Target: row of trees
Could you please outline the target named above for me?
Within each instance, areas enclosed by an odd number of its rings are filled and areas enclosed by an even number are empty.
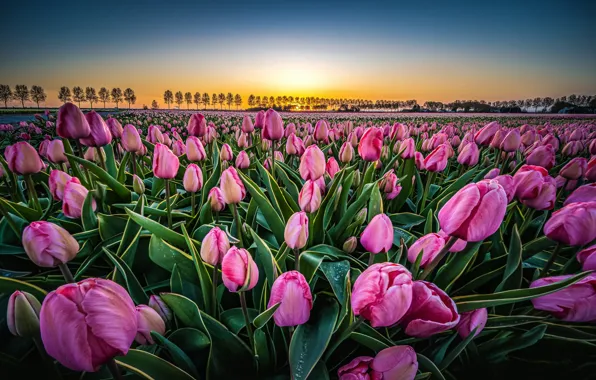
[[[92,87],[86,87],[83,91],[83,88],[78,86],[73,87],[71,92],[70,87],[62,86],[59,91],[58,98],[64,103],[71,101],[77,102],[80,108],[81,102],[89,102],[91,108],[93,108],[93,103],[102,102],[105,109],[106,103],[111,101],[116,104],[116,108],[119,108],[119,104],[124,101],[128,103],[128,108],[135,104],[137,99],[135,92],[131,88],[127,88],[123,91],[119,88],[114,88],[110,90],[102,86],[98,92]]]
[[[482,100],[459,100],[449,103],[445,103],[432,101],[428,101],[424,103],[423,107],[430,110],[449,110],[456,111],[460,109],[468,110],[472,109],[476,110],[496,108],[501,109],[513,109],[518,108],[521,110],[539,112],[546,112],[548,109],[556,104],[568,104],[575,107],[585,107],[596,108],[596,96],[578,95],[573,94],[559,98],[543,97],[545,98],[537,97],[533,99],[496,101],[490,102]]]
[[[36,103],[39,109],[39,103],[43,102],[47,99],[47,95],[44,90],[41,86],[33,85],[29,91],[28,86],[24,85],[16,85],[13,91],[9,85],[0,85],[0,101],[3,101],[6,108],[9,101],[13,100],[20,101],[23,108],[25,107],[25,102],[32,101]]]
[[[166,90],[163,97],[168,109],[169,109],[172,103],[176,103],[179,107],[185,102],[188,110],[193,102],[198,110],[201,104],[204,105],[205,110],[210,104],[214,107],[219,104],[221,110],[225,102],[229,110],[233,104],[235,105],[237,110],[242,104],[242,95],[229,93],[227,95],[223,93],[210,95],[206,93],[195,92],[193,95],[190,91],[183,94],[180,90],[174,94],[171,90]],[[152,108],[155,109],[159,108],[157,101],[153,99]]]

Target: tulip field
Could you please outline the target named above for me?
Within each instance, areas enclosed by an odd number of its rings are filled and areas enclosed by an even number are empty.
[[[371,113],[281,113],[271,110],[257,112],[126,111],[103,117],[93,111],[86,113],[70,102],[57,111],[34,116],[30,121],[0,126],[0,379],[271,379],[409,380],[594,378],[596,367],[596,188],[596,119],[591,117],[484,114],[480,115]]]

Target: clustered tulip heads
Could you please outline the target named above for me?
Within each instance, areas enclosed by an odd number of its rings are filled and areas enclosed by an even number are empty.
[[[499,118],[499,122],[479,123],[477,119],[438,118],[426,121],[375,114],[347,115],[282,114],[272,109],[251,115],[241,113],[123,112],[106,119],[68,103],[60,108],[56,125],[24,124],[16,131],[0,128],[18,140],[4,149],[5,164],[0,164],[0,246],[24,255],[8,262],[8,271],[27,259],[26,275],[13,283],[24,286],[8,298],[6,320],[10,333],[27,339],[40,337],[48,354],[71,371],[98,371],[103,364],[114,369],[113,357],[130,353],[166,362],[172,373],[200,378],[254,378],[334,371],[339,379],[411,379],[447,369],[456,377],[466,361],[448,355],[473,339],[479,353],[491,351],[490,359],[474,356],[482,366],[499,356],[495,335],[507,346],[527,343],[528,331],[542,324],[589,323],[596,321],[595,275],[579,272],[596,270],[596,133],[596,124],[590,121],[566,122]],[[532,308],[541,312],[533,323],[500,328],[499,319],[524,316]],[[59,269],[66,281],[46,295],[35,287],[57,274]],[[185,339],[203,339],[212,349],[186,352]],[[228,358],[212,357],[224,345],[234,359],[234,366],[221,366]],[[558,342],[556,331],[548,339]]]

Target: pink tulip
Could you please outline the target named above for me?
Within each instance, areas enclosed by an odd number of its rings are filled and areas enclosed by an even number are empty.
[[[283,122],[281,117],[274,109],[269,109],[265,114],[263,129],[263,138],[273,141],[276,141],[282,139],[284,130],[283,126]]]
[[[494,135],[490,142],[489,147],[497,149],[499,149],[504,139],[507,132],[507,131],[503,129],[499,129]]]
[[[386,196],[387,200],[391,200],[397,197],[401,191],[402,187],[398,183],[398,179],[392,168],[385,174],[383,178],[379,183],[380,188]]]
[[[304,144],[301,139],[294,134],[293,133],[288,136],[288,138],[286,142],[286,153],[289,155],[293,155],[300,156],[304,153],[305,149]]]
[[[188,136],[186,143],[186,152],[188,160],[194,162],[203,161],[206,157],[206,153],[202,143],[197,137],[193,136]]]
[[[132,124],[127,124],[123,129],[121,140],[121,144],[125,151],[133,153],[139,151],[143,145],[139,134],[136,128]]]
[[[155,295],[151,295],[149,298],[148,306],[155,310],[165,322],[170,322],[173,318],[173,314],[169,307],[165,303],[159,296]]]
[[[570,194],[564,202],[564,206],[572,203],[581,202],[587,202],[596,201],[596,183],[584,185],[578,188]]]
[[[555,152],[554,148],[550,145],[544,145],[546,146],[541,146],[533,150],[531,154],[526,157],[526,163],[529,165],[539,166],[543,167],[547,170],[549,170],[554,166],[555,162]]]
[[[596,288],[596,274],[591,274],[575,283],[553,293],[532,299],[531,301],[535,309],[540,310],[547,311],[555,317],[564,321],[573,322],[592,322],[596,320]],[[548,277],[537,280],[531,283],[530,288],[540,287],[550,285],[568,279],[572,275],[564,275],[562,276]]]
[[[334,178],[335,174],[340,171],[339,165],[335,159],[334,157],[330,157],[327,161],[326,166],[326,171],[330,178]]]
[[[44,169],[44,165],[36,149],[31,146],[28,142],[21,141],[7,147],[4,154],[10,171],[14,173],[24,175],[37,173]]]
[[[399,321],[405,314],[410,307],[412,300],[412,277],[410,272],[401,265],[388,262],[385,263],[373,264],[358,276],[353,286],[351,302],[351,306],[355,316],[361,316],[370,322],[372,327],[385,327],[393,325]]]
[[[65,229],[53,223],[42,221],[39,221],[30,223],[23,231],[22,240],[23,246],[28,257],[37,265],[41,267],[55,267],[60,264],[64,264],[75,258],[79,250],[79,244]]]
[[[56,139],[51,141],[45,140],[43,141],[48,141],[46,153],[48,160],[53,163],[58,164],[62,163],[67,162],[67,158],[65,155],[64,146],[62,140]]]
[[[59,136],[66,139],[78,139],[88,137],[91,133],[90,127],[85,116],[77,106],[72,103],[65,103],[58,111],[58,115],[56,125],[56,131]]]
[[[523,165],[516,173],[513,177],[516,192],[516,196],[522,204],[537,210],[547,210],[553,208],[556,198],[556,183],[554,179],[548,175],[547,170],[540,166]]]
[[[110,117],[105,121],[108,128],[111,134],[114,139],[118,139],[122,138],[123,128],[121,124],[117,119]]]
[[[312,306],[312,297],[310,288],[304,276],[299,271],[289,271],[280,275],[274,282],[271,289],[271,295],[267,307],[269,308],[280,302],[280,305],[273,315],[274,320],[276,325],[281,327],[290,326],[296,326],[306,323],[309,319]]]
[[[432,283],[424,281],[414,281],[412,288],[412,305],[400,323],[405,326],[405,334],[411,336],[421,338],[425,338],[450,329],[455,327],[459,322],[460,318],[454,301],[442,290]]]
[[[345,142],[344,142],[340,149],[339,154],[339,158],[342,163],[348,163],[352,161],[354,154],[354,150],[351,144],[347,141]]]
[[[380,157],[383,144],[383,134],[382,130],[377,128],[371,127],[366,130],[362,136],[359,143],[358,148],[358,152],[361,157],[364,161],[371,162],[377,161]]]
[[[302,210],[308,213],[312,213],[317,211],[321,203],[321,192],[319,187],[315,182],[311,180],[307,180],[303,186],[299,194],[298,202]]]
[[[221,189],[219,187],[215,187],[210,190],[210,191],[208,195],[208,200],[210,204],[212,211],[218,212],[222,211],[225,207],[225,203]]]
[[[596,270],[596,245],[593,245],[577,253],[577,259],[582,265],[582,271]]]
[[[240,133],[240,135],[237,141],[238,148],[243,149],[250,147],[249,139],[248,135],[244,133]]]
[[[500,149],[506,152],[514,152],[519,149],[521,142],[521,138],[520,133],[518,129],[513,129],[507,134],[503,140],[500,145]]]
[[[596,239],[596,202],[583,202],[571,203],[554,212],[544,226],[544,233],[550,239],[567,245],[578,246],[582,246],[587,244]]]
[[[560,170],[559,175],[568,180],[577,180],[583,176],[587,169],[587,162],[586,158],[580,157],[575,157],[570,161]]]
[[[61,286],[47,295],[41,308],[40,319],[41,337],[47,353],[67,368],[77,371],[95,372],[106,362],[118,355],[126,355],[137,332],[137,314],[133,302],[124,288],[112,281],[96,278],[91,278],[82,281]]]
[[[155,177],[165,179],[172,179],[176,177],[179,167],[179,160],[177,156],[166,146],[159,143],[155,145],[153,155],[153,162],[152,166]]]
[[[84,145],[90,147],[102,147],[108,144],[112,141],[112,135],[108,127],[102,117],[96,111],[91,111],[84,115],[90,127],[90,134],[86,137],[80,138],[80,143]]]
[[[241,128],[242,132],[246,133],[248,134],[253,132],[254,130],[254,128],[251,117],[249,115],[245,115],[243,118],[242,126]]]
[[[420,171],[423,170],[425,170],[425,165],[424,163],[425,159],[421,152],[415,152],[414,155],[416,168]]]
[[[442,171],[446,168],[448,160],[447,156],[448,152],[445,145],[440,145],[432,151],[424,160],[424,166],[426,170],[433,172],[438,172]]]
[[[64,188],[63,197],[63,201],[62,210],[65,216],[69,218],[77,219],[81,217],[83,205],[89,191],[77,181],[70,180],[66,184]],[[92,208],[95,212],[96,208],[96,203],[94,199],[92,201]]]
[[[158,127],[154,125],[150,125],[147,132],[147,136],[146,139],[153,144],[161,143],[165,143],[168,146],[170,144],[165,142],[165,140],[164,136],[161,132]]]
[[[445,245],[445,239],[437,233],[430,233],[421,237],[412,244],[408,250],[407,254],[407,258],[410,263],[415,263],[419,255],[422,254],[422,259],[420,262],[420,267],[424,268],[428,264],[433,261]]]
[[[488,312],[486,308],[482,308],[461,314],[460,322],[456,327],[456,329],[461,338],[464,339],[468,337],[475,328],[476,330],[474,336],[477,336],[484,328],[487,322]]]
[[[285,228],[284,237],[286,243],[289,248],[294,249],[302,249],[306,244],[308,240],[309,234],[309,221],[307,216],[305,212],[301,211],[293,214],[288,220]]]
[[[465,147],[458,156],[457,160],[461,165],[470,166],[474,166],[479,162],[480,153],[477,145],[473,142],[466,145]]]
[[[235,164],[236,168],[241,169],[247,169],[250,165],[250,159],[246,151],[240,151],[236,159]]]
[[[265,119],[265,111],[261,110],[256,114],[255,119],[254,127],[258,129],[259,129],[263,128]]]
[[[591,181],[596,182],[596,156],[592,157],[588,163],[585,174],[585,178],[589,181]]]
[[[229,240],[225,232],[218,227],[214,227],[206,235],[202,242],[200,253],[202,260],[214,266],[222,262],[224,256],[230,248]]]
[[[207,131],[206,120],[203,114],[198,113],[192,115],[189,120],[187,127],[188,135],[191,136],[201,137],[205,135]]]
[[[498,176],[499,176],[500,172],[500,168],[493,168],[495,169],[491,169],[484,177],[484,179],[493,179]]]
[[[393,228],[390,218],[385,214],[378,214],[371,220],[361,235],[360,242],[365,249],[372,254],[384,253],[390,250],[393,244]]]
[[[503,188],[506,194],[507,198],[507,202],[510,203],[514,197],[516,192],[516,185],[514,179],[511,175],[500,175],[494,178],[494,180],[498,182]],[[489,180],[483,180],[485,182]]]
[[[467,246],[467,242],[466,241],[461,239],[457,239],[455,243],[449,250],[449,252],[454,253],[463,251],[466,247]],[[438,235],[440,235],[446,242],[449,238],[449,234],[448,236],[443,230],[439,230]]]
[[[389,380],[393,379],[398,380],[414,380],[416,376],[418,368],[418,364],[416,352],[414,350],[411,346],[403,345],[405,346],[394,346],[384,349],[377,354],[370,366],[374,372],[378,373],[380,377],[377,378],[381,380],[385,379]],[[375,379],[371,376],[371,380]]]
[[[14,336],[37,338],[39,335],[40,326],[39,325],[39,316],[41,308],[41,304],[34,296],[29,293],[17,290],[8,298],[7,313],[7,323],[8,329]]]
[[[489,123],[482,128],[475,134],[474,139],[476,143],[485,146],[489,145],[497,131],[501,128],[497,121],[492,121],[494,122]]]
[[[329,131],[329,127],[328,123],[324,120],[319,120],[316,124],[314,132],[314,136],[315,140],[320,141],[327,142],[328,140]]]
[[[314,145],[310,145],[305,151],[301,158],[299,169],[301,177],[305,180],[316,180],[324,175],[326,169],[325,156],[318,146]]]
[[[249,252],[243,249],[232,246],[224,256],[222,262],[222,275],[223,283],[230,292],[234,292],[251,290],[258,283],[259,272],[257,266]]]
[[[490,180],[485,182],[473,183],[467,185],[457,192],[440,210],[438,216],[440,226],[446,234],[462,239],[468,242],[476,242],[481,241],[496,232],[503,220],[507,205],[507,197],[504,189],[496,180]]]
[[[246,195],[246,191],[243,183],[234,167],[230,167],[221,174],[220,182],[220,186],[222,193],[224,202],[227,204],[236,204],[240,202]]]
[[[406,126],[400,123],[395,123],[392,128],[391,130],[390,137],[400,141],[406,139],[408,136],[408,131]]]
[[[189,164],[185,172],[183,179],[183,185],[186,191],[192,193],[196,193],[202,188],[203,184],[203,178],[201,169],[195,164]]]
[[[179,157],[185,154],[186,152],[186,148],[184,142],[180,140],[176,140],[172,145],[172,151],[175,155]]]
[[[136,307],[137,315],[137,333],[134,340],[139,344],[144,345],[155,343],[151,335],[151,331],[157,332],[162,336],[166,330],[165,322],[159,314],[159,313],[152,308],[146,305],[139,305]]]
[[[343,366],[338,369],[338,376],[339,380],[382,380],[381,374],[371,369],[370,367],[374,359],[372,357],[364,356],[360,356],[355,358],[347,364]]]
[[[559,149],[560,144],[558,139],[556,136],[549,134],[541,141],[542,145],[551,145],[556,153]]]
[[[413,158],[415,157],[416,149],[415,143],[413,139],[412,138],[408,138],[404,140],[403,140],[399,146],[399,150],[401,153],[400,155],[402,159],[408,159]]]
[[[80,184],[80,182],[77,177],[72,177],[68,174],[62,171],[58,170],[52,170],[50,174],[49,180],[49,184],[50,192],[55,200],[62,201],[64,196],[64,192],[67,182],[73,181]]]
[[[38,147],[38,152],[39,156],[46,158],[47,158],[48,152],[48,146],[50,142],[50,140],[44,139],[45,140],[41,141]]]
[[[221,160],[225,161],[229,161],[233,160],[233,153],[231,147],[227,144],[223,144],[221,150],[220,156]]]

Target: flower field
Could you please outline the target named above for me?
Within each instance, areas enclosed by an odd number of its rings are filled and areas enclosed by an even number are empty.
[[[596,347],[596,212],[596,119],[585,117],[360,113],[204,112],[130,111],[104,118],[93,111],[85,114],[68,102],[55,113],[38,114],[29,122],[0,125],[0,356],[1,378],[110,379],[262,379],[419,380],[517,378],[589,378],[594,374]]]

